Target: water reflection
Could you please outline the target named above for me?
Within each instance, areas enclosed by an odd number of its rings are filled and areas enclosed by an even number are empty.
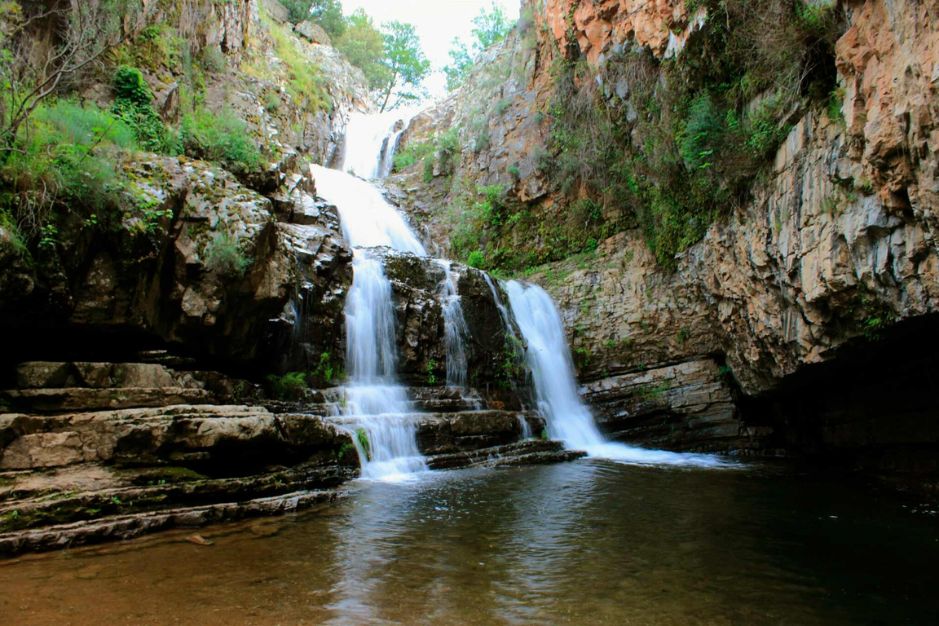
[[[167,535],[111,547],[48,555],[0,564],[0,611],[6,623],[43,624],[62,622],[97,624],[102,622],[232,624],[322,623],[483,624],[571,623],[612,624],[907,622],[930,623],[939,618],[934,588],[939,539],[936,520],[905,514],[893,501],[879,502],[869,492],[834,482],[760,472],[731,472],[627,467],[601,460],[541,467],[429,473],[426,480],[407,484],[356,483],[348,499],[315,514],[202,530],[216,544],[207,548],[184,543],[184,535]]]

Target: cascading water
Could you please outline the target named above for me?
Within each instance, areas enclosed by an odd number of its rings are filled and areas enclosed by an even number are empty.
[[[539,409],[546,417],[549,437],[563,441],[569,448],[587,451],[589,456],[636,464],[679,465],[714,467],[727,464],[715,456],[703,454],[687,454],[645,449],[606,441],[600,432],[589,410],[578,396],[571,357],[560,316],[550,296],[541,287],[510,281],[505,285],[514,318],[527,344],[526,360],[532,374]]]
[[[456,277],[449,261],[441,259],[434,260],[445,271],[445,277],[442,283],[442,310],[444,319],[445,339],[447,354],[447,382],[448,386],[464,387],[467,382],[467,359],[465,350],[464,339],[468,331],[463,313],[461,299],[458,293]]]
[[[337,206],[344,235],[353,249],[353,282],[346,300],[346,349],[349,380],[345,387],[344,422],[353,433],[362,468],[362,477],[372,479],[397,480],[427,469],[416,442],[416,427],[408,414],[410,406],[406,391],[398,382],[396,376],[397,352],[391,284],[384,272],[382,263],[369,248],[380,247],[426,256],[426,252],[399,212],[386,202],[377,188],[351,173],[375,177],[382,175],[382,161],[390,158],[394,148],[388,149],[391,116],[371,116],[353,115],[347,128],[345,172],[312,165],[311,173],[317,185],[317,194]]]
[[[341,170],[364,179],[377,179],[388,175],[392,169],[394,152],[400,137],[414,113],[406,110],[399,109],[380,114],[351,113],[348,121],[345,136],[345,150]]]
[[[502,299],[491,277],[487,273],[483,272],[483,276],[492,294],[495,303],[502,319],[506,331],[510,332],[510,320],[508,312],[502,301]]]

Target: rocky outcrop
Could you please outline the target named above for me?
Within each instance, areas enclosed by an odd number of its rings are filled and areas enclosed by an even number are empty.
[[[382,251],[386,276],[391,280],[396,313],[396,337],[399,357],[398,370],[402,380],[415,385],[441,385],[446,383],[447,348],[442,307],[444,269],[433,260],[408,254]],[[458,275],[457,289],[466,326],[466,332],[463,339],[467,360],[467,375],[470,386],[483,390],[489,398],[502,391],[525,386],[525,373],[520,360],[522,341],[514,325],[508,328],[482,272],[457,263],[451,263],[451,271]],[[505,294],[497,287],[500,300],[506,302]]]
[[[673,56],[681,51],[691,32],[701,24],[706,15],[706,10],[702,7],[689,16],[688,3],[683,0],[602,0],[594,2],[582,2],[578,0],[546,0],[544,7],[544,20],[554,38],[562,48],[575,44],[591,63],[599,63],[602,55],[614,46],[635,45],[648,48],[656,56]]]
[[[334,209],[316,204],[296,176],[291,182],[292,191],[278,197],[277,212],[271,200],[241,185],[230,174],[204,163],[170,158],[138,156],[124,164],[135,185],[122,221],[115,230],[82,231],[63,237],[61,254],[47,261],[62,269],[51,278],[39,268],[23,268],[24,274],[7,273],[11,287],[0,306],[0,322],[17,332],[7,357],[57,351],[54,344],[63,331],[79,336],[124,335],[135,339],[124,346],[129,351],[154,341],[184,346],[183,351],[209,358],[225,358],[247,365],[281,370],[317,362],[322,352],[337,353],[342,343],[342,305],[344,292],[351,280],[351,254],[342,242]],[[31,336],[39,328],[52,328],[48,338]],[[120,353],[121,345],[103,352]]]
[[[846,21],[833,58],[844,119],[813,106],[798,114],[767,173],[754,184],[751,197],[714,222],[701,241],[677,256],[674,269],[662,269],[648,249],[642,231],[628,227],[597,245],[596,251],[536,269],[526,277],[543,285],[559,303],[587,397],[607,431],[623,439],[679,449],[754,450],[771,454],[811,450],[805,437],[786,438],[793,420],[767,416],[751,399],[775,397],[779,386],[824,362],[838,361],[857,344],[873,351],[889,329],[908,320],[929,320],[936,309],[935,208],[939,206],[936,153],[939,30],[935,6],[894,0],[859,0],[837,4]],[[535,155],[546,143],[552,91],[549,68],[559,53],[586,61],[578,70],[613,107],[627,100],[633,85],[622,71],[625,55],[640,50],[682,64],[685,45],[707,22],[704,8],[690,14],[684,1],[651,2],[551,0],[530,5],[530,17],[501,49],[490,52],[485,64],[453,98],[414,120],[404,141],[420,141],[453,126],[460,127],[463,155],[450,180],[435,174],[432,184],[422,187],[414,171],[399,174],[390,189],[437,240],[448,240],[456,223],[438,210],[478,184],[503,183],[519,215],[535,214],[540,224],[565,220],[571,206],[538,168],[533,172],[517,154]],[[487,100],[500,105],[486,110],[484,125],[473,126],[473,103]],[[492,68],[510,57],[528,59],[513,66],[495,82]],[[524,241],[507,239],[496,245],[538,247],[529,228]],[[537,41],[523,40],[527,21],[533,22]],[[623,119],[634,120],[638,112],[625,105]],[[474,142],[478,128],[485,141]]]

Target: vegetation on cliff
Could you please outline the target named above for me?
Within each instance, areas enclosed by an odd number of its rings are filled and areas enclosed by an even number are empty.
[[[516,272],[594,250],[599,242],[619,232],[639,227],[662,267],[674,268],[676,254],[700,240],[712,222],[748,201],[754,181],[764,175],[778,147],[796,121],[811,107],[839,111],[841,95],[836,83],[834,43],[845,27],[843,12],[836,4],[774,0],[713,2],[706,0],[687,3],[686,16],[672,27],[690,32],[683,50],[664,57],[641,45],[622,44],[605,51],[601,65],[588,60],[579,47],[573,16],[579,4],[571,2],[564,48],[540,17],[524,13],[509,49],[495,56],[473,76],[474,92],[482,101],[478,114],[463,115],[459,122],[464,164],[471,168],[477,154],[492,155],[503,146],[492,146],[494,130],[513,123],[504,116],[528,115],[543,131],[544,144],[532,146],[525,157],[533,164],[528,179],[544,178],[552,199],[545,207],[522,197],[520,163],[509,163],[504,172],[486,172],[489,185],[496,173],[503,188],[500,200],[471,181],[482,176],[462,171],[450,181],[449,197],[458,207],[447,216],[453,254],[488,269]],[[504,85],[527,80],[518,66],[534,58],[551,82],[533,106],[521,103]],[[420,150],[408,145],[404,154]]]

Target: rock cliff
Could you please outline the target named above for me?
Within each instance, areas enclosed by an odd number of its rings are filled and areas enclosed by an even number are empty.
[[[812,378],[813,368],[877,346],[936,312],[937,258],[935,234],[939,69],[939,14],[932,3],[880,0],[820,3],[838,19],[837,41],[822,65],[832,68],[833,94],[827,106],[798,105],[785,114],[780,146],[748,183],[745,199],[714,208],[716,216],[693,242],[663,264],[647,243],[649,233],[633,218],[621,220],[582,251],[555,262],[543,250],[566,245],[547,228],[575,217],[583,230],[593,228],[579,212],[591,191],[576,183],[566,190],[552,184],[551,158],[559,126],[552,123],[558,85],[551,72],[558,58],[570,59],[584,89],[594,84],[599,105],[637,134],[643,114],[633,96],[645,79],[636,68],[661,72],[653,98],[665,93],[666,68],[693,66],[709,35],[711,3],[551,0],[527,3],[519,28],[456,95],[414,121],[404,140],[412,145],[457,127],[463,155],[449,171],[435,170],[425,186],[416,170],[398,172],[390,193],[408,206],[437,241],[462,241],[467,225],[434,208],[458,202],[468,187],[501,184],[507,213],[484,225],[484,238],[473,243],[491,254],[519,248],[531,251],[524,274],[543,285],[558,300],[573,345],[585,393],[609,430],[624,439],[680,448],[797,452],[799,447],[783,435],[791,424],[766,419],[765,407],[790,380]],[[476,102],[496,103],[476,126],[468,112]],[[628,207],[637,200],[626,193],[611,204]],[[813,451],[837,449],[840,443],[828,439]],[[493,67],[504,67],[506,80],[493,81]],[[757,110],[765,94],[756,98],[747,111]],[[524,229],[530,215],[540,228]],[[921,352],[907,343],[908,359]],[[885,436],[883,446],[903,445]],[[650,60],[629,65],[636,54]],[[890,410],[878,418],[890,422]],[[864,445],[878,445],[874,435]]]

